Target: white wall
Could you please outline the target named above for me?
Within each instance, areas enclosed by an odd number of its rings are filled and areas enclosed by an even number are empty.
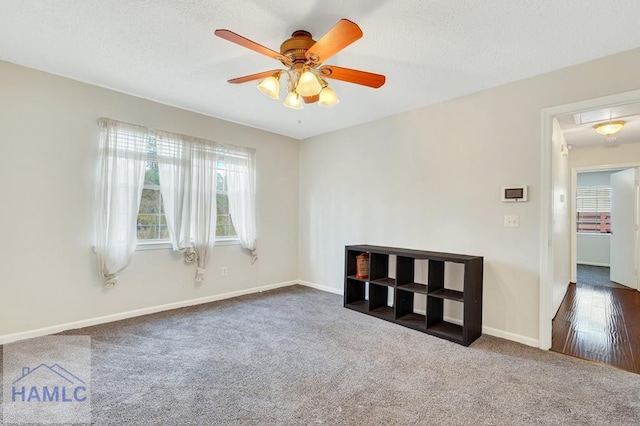
[[[14,65],[0,61],[0,181],[2,185],[2,208],[0,212],[0,336],[76,321],[290,281],[297,279],[298,233],[298,173],[299,141],[193,113]],[[95,258],[91,248],[93,219],[91,208],[98,140],[97,119],[102,116],[155,128],[257,149],[257,196],[259,260],[252,267],[249,255],[236,245],[214,247],[204,284],[197,286],[193,283],[195,267],[184,264],[182,256],[166,250],[137,251],[115,289],[107,291],[98,275]],[[229,277],[220,277],[221,266],[228,266]]]
[[[577,175],[577,187],[610,186],[610,179],[611,171],[607,170],[608,171],[591,171],[579,172]]]
[[[585,234],[577,233],[577,263],[580,264],[610,267],[610,239],[609,234]]]
[[[614,167],[634,163],[640,161],[640,143],[634,143],[632,144],[610,145],[594,147],[573,148],[569,153],[569,165],[572,169],[577,168],[598,167],[603,168],[606,166],[610,166]]]
[[[340,289],[343,285],[343,253],[345,244],[364,243],[481,255],[485,258],[483,321],[486,331],[537,346],[539,325],[540,231],[541,109],[640,88],[640,49],[569,68],[303,141],[300,153],[300,279]],[[530,189],[528,202],[508,204],[500,202],[500,187],[526,183]],[[520,228],[503,228],[504,214],[520,215]]]

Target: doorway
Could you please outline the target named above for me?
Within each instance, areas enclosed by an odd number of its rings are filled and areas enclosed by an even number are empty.
[[[636,168],[605,169],[601,168],[572,170],[572,186],[573,202],[570,215],[574,218],[572,229],[572,257],[575,261],[576,278],[569,286],[565,296],[552,322],[552,351],[611,365],[624,370],[640,374],[640,360],[635,359],[640,350],[638,335],[640,328],[640,293],[636,292],[635,261],[635,241],[631,238],[613,238],[634,236],[637,219],[637,195],[635,189]],[[628,191],[629,182],[632,190]]]
[[[638,289],[637,265],[638,253],[638,239],[637,228],[640,223],[640,212],[638,208],[639,196],[637,188],[638,170],[639,162],[623,168],[610,168],[603,166],[572,168],[571,191],[573,202],[571,206],[571,282],[581,282],[599,283],[606,285],[611,282],[616,283],[628,288]]]
[[[568,256],[561,253],[570,253],[572,244],[570,235],[557,235],[556,211],[561,202],[570,197],[567,190],[571,187],[567,182],[566,187],[558,187],[556,165],[560,157],[567,155],[567,146],[553,144],[554,118],[559,115],[585,112],[608,106],[617,106],[640,102],[640,90],[544,109],[542,113],[542,128],[541,149],[542,153],[541,186],[540,283],[540,308],[539,347],[546,350],[552,347],[552,320],[556,313],[563,296],[571,294],[567,289],[567,282],[576,282],[575,259],[567,260]],[[603,161],[607,166],[626,167],[635,166],[635,164],[622,164],[618,161],[613,164],[604,155]],[[566,225],[566,233],[569,233],[570,226]],[[631,157],[626,157],[622,162],[628,161]],[[567,211],[567,220],[571,219]],[[634,160],[640,161],[640,157]],[[556,291],[559,285],[560,291]]]

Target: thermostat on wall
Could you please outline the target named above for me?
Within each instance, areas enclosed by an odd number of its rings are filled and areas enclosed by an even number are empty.
[[[520,202],[527,201],[527,188],[529,188],[525,185],[523,186],[511,186],[502,188],[502,202]]]

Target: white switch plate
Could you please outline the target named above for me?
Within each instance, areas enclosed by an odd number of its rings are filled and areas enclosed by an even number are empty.
[[[504,218],[504,227],[519,227],[519,216],[517,215],[505,215]]]

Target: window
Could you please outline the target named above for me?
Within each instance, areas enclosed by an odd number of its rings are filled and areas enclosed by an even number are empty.
[[[157,159],[157,153],[155,140],[150,138],[145,171],[145,176],[144,183],[137,220],[137,238],[142,241],[155,240],[169,240],[169,235],[164,210],[160,188],[159,173]]]
[[[576,210],[577,212],[577,233],[605,233],[609,234],[611,231],[611,188],[604,186],[597,187],[581,187],[577,188]]]
[[[235,241],[250,252],[252,264],[257,260],[255,206],[255,149],[222,144],[199,138],[146,128],[101,117],[98,123],[100,127],[99,153],[96,177],[96,203],[95,246],[100,274],[108,287],[115,286],[119,273],[127,266],[138,241],[158,248],[168,242],[173,250],[185,252],[185,263],[196,263],[195,283],[201,283],[204,279],[209,250],[214,244],[214,239]]]
[[[149,141],[144,183],[137,220],[137,237],[139,241],[146,243],[169,240],[169,233],[166,220],[160,187],[160,180],[157,156],[157,147],[155,138],[151,137]],[[238,238],[229,213],[229,202],[227,193],[226,172],[225,163],[218,160],[218,171],[216,183],[217,187],[216,201],[217,207],[216,232],[216,240],[234,240]]]
[[[237,236],[229,211],[229,202],[227,190],[226,171],[225,162],[219,161],[217,170],[218,170],[216,186],[217,184],[217,198],[216,196],[217,208],[216,239],[231,239]]]

